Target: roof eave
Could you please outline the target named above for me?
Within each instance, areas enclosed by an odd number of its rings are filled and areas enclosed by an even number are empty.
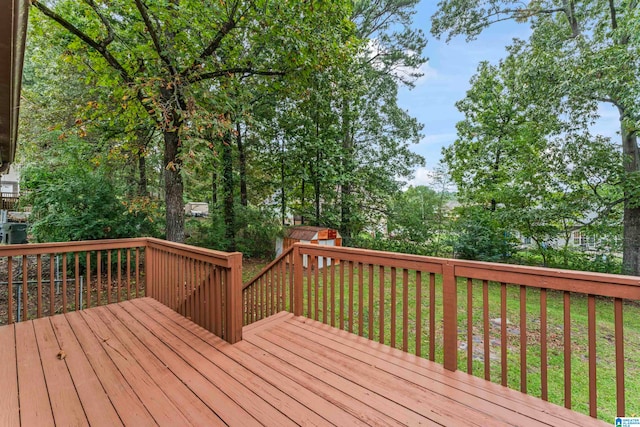
[[[17,140],[18,136],[18,123],[21,85],[29,7],[29,0],[11,0],[0,3],[0,173],[6,171],[15,158]]]

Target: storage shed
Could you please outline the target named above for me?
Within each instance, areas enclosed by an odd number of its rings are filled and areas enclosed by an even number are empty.
[[[276,256],[278,256],[285,250],[297,242],[311,244],[315,244],[331,246],[342,246],[342,239],[337,230],[325,227],[305,226],[293,226],[286,229],[284,237],[276,240]],[[323,268],[326,261],[329,261],[326,265],[330,265],[330,260],[320,259],[318,267]],[[307,256],[303,255],[303,266],[307,268]]]

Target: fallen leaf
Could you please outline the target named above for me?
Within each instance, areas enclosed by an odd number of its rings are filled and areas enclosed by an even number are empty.
[[[66,352],[65,354],[64,350],[60,350],[57,355],[57,358],[60,360],[64,360],[66,357]]]

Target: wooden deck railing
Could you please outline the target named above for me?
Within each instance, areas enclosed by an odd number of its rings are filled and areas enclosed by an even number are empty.
[[[148,283],[147,294],[229,342],[233,343],[242,339],[242,254],[221,252],[150,238],[147,241]]]
[[[640,364],[625,361],[625,340],[624,329],[631,319],[623,319],[624,307],[637,306],[640,299],[640,277],[623,276],[416,256],[348,248],[296,244],[244,287],[245,325],[282,309],[320,321],[441,363],[449,370],[459,369],[589,414],[597,418],[599,402],[610,402],[612,416],[622,416],[629,411],[626,398],[625,379],[640,376]],[[610,316],[613,330],[607,330],[601,320]],[[309,268],[303,268],[303,257],[307,257]],[[633,413],[640,408],[634,399]]]
[[[242,329],[242,312],[241,289],[242,255],[238,253],[224,253],[150,238],[108,240],[0,246],[0,325],[126,300],[142,296],[151,296],[226,340],[233,343],[241,339]]]
[[[15,210],[18,204],[20,196],[19,193],[7,192],[2,192],[0,195],[0,209],[5,210]]]
[[[0,246],[0,324],[8,323],[71,311],[128,299],[143,295],[145,291],[144,264],[146,239],[115,239],[117,240],[33,244],[27,244]]]
[[[291,290],[293,286],[293,246],[291,246],[267,266],[251,280],[243,286],[242,302],[244,315],[243,322],[245,326],[284,310],[288,311],[292,311],[293,301],[293,294]]]

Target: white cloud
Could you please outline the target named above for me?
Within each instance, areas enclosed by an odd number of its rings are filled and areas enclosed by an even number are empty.
[[[434,81],[439,79],[439,74],[437,70],[430,65],[429,60],[419,67],[417,71],[423,75],[417,79],[414,83],[417,86],[422,85],[428,82]]]
[[[418,185],[431,186],[433,183],[433,171],[425,167],[420,167],[415,170],[414,178],[408,181],[407,185],[410,186],[420,186]]]

